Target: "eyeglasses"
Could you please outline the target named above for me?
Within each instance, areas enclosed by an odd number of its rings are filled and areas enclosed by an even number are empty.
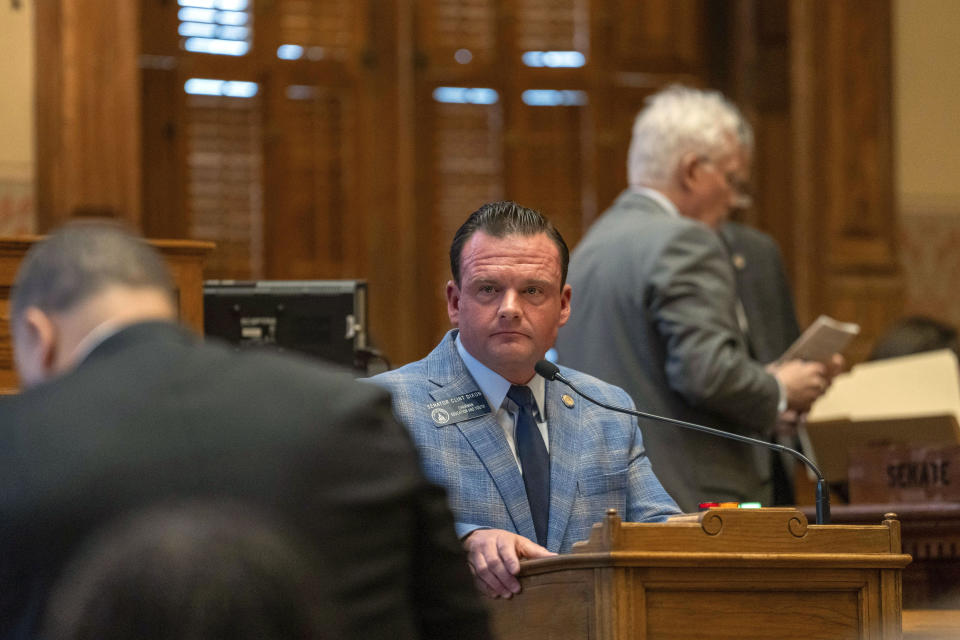
[[[753,205],[750,183],[742,179],[732,172],[722,172],[715,161],[705,156],[700,156],[700,160],[707,166],[711,167],[715,172],[720,173],[727,185],[734,195],[733,206],[738,209],[746,209]]]

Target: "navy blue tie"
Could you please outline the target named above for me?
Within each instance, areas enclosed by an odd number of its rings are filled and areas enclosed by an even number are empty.
[[[550,483],[549,455],[534,416],[535,404],[531,390],[526,386],[512,385],[507,395],[518,407],[515,436],[518,457],[521,465],[523,478],[536,532],[538,545],[546,546],[549,517]]]

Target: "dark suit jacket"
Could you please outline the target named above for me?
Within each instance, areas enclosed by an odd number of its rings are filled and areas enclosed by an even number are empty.
[[[736,279],[737,290],[748,323],[747,342],[752,357],[763,363],[776,361],[800,335],[795,308],[780,249],[770,236],[758,230],[736,222],[727,222],[721,227],[720,236],[729,251]],[[772,454],[773,505],[794,505],[793,468],[796,463],[782,454]],[[777,440],[781,444],[800,449],[800,440]]]
[[[779,358],[800,334],[790,287],[785,271],[780,250],[773,238],[759,230],[734,222],[727,222],[721,229],[721,235],[730,252],[735,274],[738,294],[742,303],[749,326],[747,337],[752,356],[760,362],[769,363]]]
[[[126,511],[172,498],[234,498],[271,511],[315,542],[328,577],[330,602],[342,613],[343,638],[486,637],[486,621],[455,534],[442,489],[424,480],[410,436],[391,416],[388,394],[320,365],[261,353],[238,354],[223,346],[199,343],[193,335],[173,324],[160,322],[133,325],[106,339],[76,369],[48,383],[0,401],[0,638],[32,638],[50,586],[80,542],[92,531]]]
[[[572,254],[569,277],[573,290],[571,321],[560,330],[558,341],[559,362],[599,377],[627,390],[640,410],[763,438],[774,425],[779,397],[778,382],[750,357],[736,318],[734,277],[727,253],[716,234],[699,222],[669,213],[652,198],[627,190],[594,224]],[[702,500],[757,500],[769,505],[772,498],[769,451],[660,423],[641,421],[644,441],[656,475],[683,510],[692,511]]]

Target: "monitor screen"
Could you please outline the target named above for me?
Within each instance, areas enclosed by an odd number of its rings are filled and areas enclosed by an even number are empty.
[[[298,352],[349,367],[356,366],[356,352],[366,349],[366,282],[357,280],[265,281],[244,281],[210,280],[204,284],[204,330],[206,335],[220,337],[240,349],[255,348]]]

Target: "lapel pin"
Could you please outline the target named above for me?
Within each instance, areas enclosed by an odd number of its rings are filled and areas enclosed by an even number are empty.
[[[574,400],[571,396],[567,394],[562,394],[561,399],[562,403],[568,408],[573,408],[575,404]]]
[[[746,265],[746,261],[743,255],[739,253],[735,253],[732,259],[733,265],[739,270],[743,270]]]

